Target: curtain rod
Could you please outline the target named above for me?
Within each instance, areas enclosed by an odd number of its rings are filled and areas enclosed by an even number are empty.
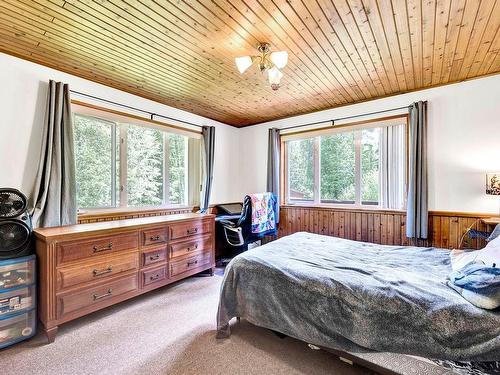
[[[73,90],[70,90],[71,93],[101,101],[118,106],[136,111],[144,113],[149,115],[152,121],[154,116],[182,123],[200,128],[203,128],[203,126],[186,121],[162,115],[131,106],[123,104],[106,99]]]
[[[375,114],[383,113],[388,112],[404,109],[408,109],[410,107],[408,106],[404,106],[402,107],[394,108],[390,109],[377,111],[368,113],[361,114],[349,116],[344,117],[335,119],[328,120],[309,123],[298,125],[281,128],[279,128],[280,131],[298,128],[300,127],[311,126],[320,124],[324,124],[326,122],[331,122],[331,126],[334,126],[336,121],[340,121],[355,118],[367,116]]]

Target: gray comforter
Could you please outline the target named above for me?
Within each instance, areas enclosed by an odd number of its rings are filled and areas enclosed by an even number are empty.
[[[487,361],[500,360],[500,312],[482,310],[470,304],[444,283],[451,269],[448,251],[434,248],[383,246],[300,232],[244,253],[234,258],[226,269],[221,291],[217,321],[219,338],[228,337],[230,333],[229,321],[234,317],[241,317],[258,326],[265,327],[316,345],[349,352],[372,351],[402,353],[441,359]]]

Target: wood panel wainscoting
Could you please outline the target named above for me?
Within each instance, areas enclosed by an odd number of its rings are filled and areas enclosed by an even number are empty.
[[[150,217],[48,228],[35,229],[36,248],[39,264],[39,318],[50,343],[55,339],[59,325],[90,313],[206,270],[213,274],[215,263],[214,240],[214,214],[182,214]]]
[[[78,214],[78,223],[80,224],[93,223],[107,221],[130,219],[148,217],[169,215],[184,214],[194,212],[199,208],[195,207],[177,207],[175,208],[161,208],[132,210],[122,211],[103,210],[96,212],[86,212]]]
[[[280,209],[279,237],[302,231],[339,237],[354,240],[387,245],[412,245],[406,235],[406,212],[402,211],[362,209],[352,209],[325,207],[312,207],[289,205],[283,205]],[[459,248],[462,237],[469,227],[482,231],[492,230],[481,219],[492,216],[487,214],[478,214],[451,212],[430,211],[429,216],[429,240],[418,240],[417,246],[431,246],[448,249]],[[485,240],[472,239],[469,247],[478,249],[485,246]]]

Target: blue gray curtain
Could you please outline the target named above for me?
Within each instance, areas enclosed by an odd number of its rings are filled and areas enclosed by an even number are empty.
[[[277,222],[279,222],[279,206],[280,198],[279,200],[280,184],[280,130],[275,128],[269,129],[268,142],[268,150],[267,173],[267,191],[274,193],[277,197],[276,212]]]
[[[68,85],[50,80],[48,89],[47,106],[42,138],[42,147],[37,176],[32,196],[33,202],[33,226],[38,227],[48,227],[72,224],[77,223],[76,191],[74,145],[73,129],[69,89]]]
[[[211,126],[204,126],[202,129],[203,161],[204,169],[204,177],[202,187],[201,201],[200,206],[200,210],[202,213],[207,212],[209,205],[210,198],[212,187],[213,175],[214,163],[215,141],[215,127]]]
[[[427,169],[427,102],[420,101],[412,104],[409,108],[409,173],[408,190],[407,211],[406,230],[408,238],[417,239],[427,239],[428,235],[428,192]]]

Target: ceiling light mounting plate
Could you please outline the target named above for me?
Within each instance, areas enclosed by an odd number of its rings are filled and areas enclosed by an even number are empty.
[[[257,49],[260,53],[264,54],[268,54],[270,51],[270,44],[268,43],[259,43],[258,47],[257,45]]]

